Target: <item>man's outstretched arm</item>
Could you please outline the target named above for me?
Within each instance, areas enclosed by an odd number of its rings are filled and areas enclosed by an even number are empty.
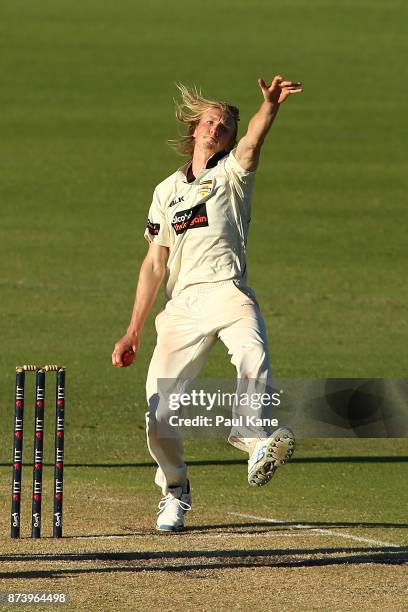
[[[289,81],[280,76],[276,76],[270,85],[266,85],[263,79],[259,79],[258,83],[264,97],[264,101],[256,114],[251,118],[246,135],[239,141],[236,152],[236,157],[241,167],[248,171],[252,171],[256,169],[258,164],[261,148],[267,134],[275,118],[281,104],[292,94],[297,93],[301,93],[303,90],[300,82]]]
[[[151,243],[147,254],[141,265],[131,320],[126,333],[115,345],[112,355],[112,365],[120,367],[125,365],[122,359],[124,352],[129,351],[133,354],[128,366],[132,363],[136,357],[140,342],[140,338],[143,327],[150,311],[154,303],[158,292],[166,273],[166,264],[169,248]]]

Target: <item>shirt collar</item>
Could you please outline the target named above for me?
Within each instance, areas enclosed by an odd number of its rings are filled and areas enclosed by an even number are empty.
[[[210,169],[216,166],[221,159],[227,155],[228,155],[228,151],[221,151],[213,155],[207,160],[205,168]]]
[[[212,155],[207,161],[204,169],[201,170],[200,173],[205,169],[206,170],[214,168],[222,158],[229,154],[227,151],[221,151]],[[187,183],[187,176],[188,170],[192,163],[192,160],[190,160],[180,167],[179,170],[183,175],[183,181]]]

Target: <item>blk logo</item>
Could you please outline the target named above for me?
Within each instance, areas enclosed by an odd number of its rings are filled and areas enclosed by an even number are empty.
[[[172,200],[172,201],[169,206],[172,207],[184,201],[184,196],[179,196]]]

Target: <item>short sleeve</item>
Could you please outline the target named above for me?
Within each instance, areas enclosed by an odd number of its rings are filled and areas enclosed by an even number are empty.
[[[232,191],[235,195],[241,211],[246,211],[247,216],[249,216],[250,201],[256,173],[256,171],[247,171],[241,167],[235,156],[236,148],[229,153],[226,159],[224,167]]]
[[[225,164],[225,168],[228,174],[244,185],[252,182],[255,176],[255,171],[248,171],[242,168],[235,156],[237,148],[235,147],[229,154],[226,160]]]
[[[157,244],[161,246],[170,247],[169,238],[169,234],[167,222],[156,191],[154,191],[152,203],[149,210],[147,224],[144,234],[145,239],[149,242]]]

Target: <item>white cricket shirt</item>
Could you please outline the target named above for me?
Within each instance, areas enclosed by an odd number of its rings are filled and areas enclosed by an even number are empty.
[[[168,297],[175,297],[186,287],[200,283],[236,280],[246,283],[246,248],[248,229],[250,218],[250,201],[255,173],[244,170],[239,164],[234,155],[234,151],[217,153],[207,161],[206,168],[202,169],[193,182],[188,183],[186,175],[190,162],[180,168],[156,187],[148,216],[145,238],[149,241],[169,248],[166,290]]]

